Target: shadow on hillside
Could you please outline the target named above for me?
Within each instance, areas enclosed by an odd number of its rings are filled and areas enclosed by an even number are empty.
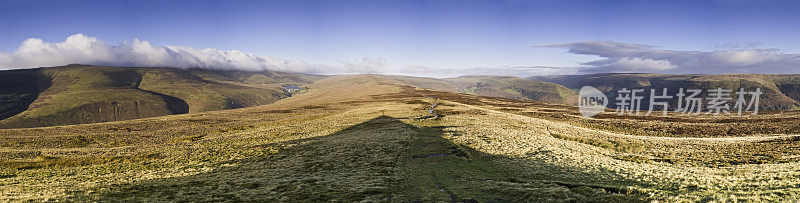
[[[184,114],[189,112],[189,105],[182,99],[172,96],[152,91],[141,89],[137,87],[136,89],[145,92],[159,97],[167,104],[167,108],[170,110],[171,114]]]
[[[11,117],[27,110],[34,101],[38,98],[41,93],[52,85],[52,81],[47,77],[39,74],[37,69],[22,69],[20,70],[11,70],[0,72],[0,120],[1,120]]]
[[[142,200],[179,201],[346,201],[538,201],[569,200],[616,201],[628,199],[615,194],[622,191],[612,187],[601,187],[567,183],[571,181],[592,180],[593,175],[545,164],[536,168],[514,167],[523,160],[508,157],[486,154],[447,140],[442,136],[459,136],[460,132],[446,131],[447,126],[419,127],[405,123],[396,118],[382,116],[325,136],[295,140],[251,147],[255,150],[266,151],[270,149],[279,149],[277,153],[232,161],[212,171],[188,176],[150,180],[95,189],[92,195],[78,190],[72,200],[117,201]]]
[[[140,87],[143,77],[141,74],[137,73],[138,80],[135,83],[133,87],[137,90],[145,92],[159,97],[166,103],[169,110],[171,114],[184,114],[189,112],[189,106],[187,102],[180,98],[153,91],[141,89]]]

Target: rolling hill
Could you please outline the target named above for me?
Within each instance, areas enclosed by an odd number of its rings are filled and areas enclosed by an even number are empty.
[[[577,96],[575,92],[563,86],[547,82],[535,81],[526,80],[522,78],[507,76],[464,76],[453,78],[447,78],[441,79],[420,77],[400,76],[383,76],[409,85],[429,89],[471,94],[483,96],[500,97],[514,99],[525,99],[553,103],[574,105],[577,101]]]
[[[6,128],[29,127],[116,121],[165,115],[229,109],[268,104],[291,95],[282,90],[283,86],[296,86],[312,82],[322,76],[273,72],[221,71],[195,69],[107,67],[83,65],[71,65],[67,66],[6,71],[0,72],[0,98],[4,98],[0,104],[0,127]]]
[[[632,116],[586,119],[577,115],[573,106],[417,88],[379,75],[329,76],[312,82],[304,93],[261,106],[82,125],[13,129],[0,129],[0,201],[150,202],[155,201],[204,202],[210,201],[301,202],[314,201],[379,202],[546,202],[569,201],[579,202],[716,201],[796,201],[800,191],[800,172],[797,122],[800,112],[793,111],[759,115],[753,118],[731,117],[672,117],[640,119]],[[724,129],[732,125],[737,129],[750,129],[736,134],[706,133],[701,136],[671,132],[667,134],[631,134],[630,129],[602,127],[616,121],[633,120],[631,128],[661,130]],[[764,126],[785,128],[777,134]],[[438,115],[431,118],[429,109],[435,110]],[[585,122],[601,122],[594,126]]]
[[[320,76],[269,71],[253,72],[247,71],[134,67],[106,67],[86,65],[70,65],[66,66],[6,71],[0,71],[0,128],[32,127],[117,121],[165,115],[201,112],[263,105],[291,96],[283,87],[299,87],[321,78]],[[545,82],[527,80],[515,77],[483,76],[469,76],[441,79],[431,78],[375,75],[385,80],[423,88],[465,93],[486,96],[533,100],[553,103],[574,104],[577,99],[574,92],[562,86]]]
[[[676,95],[679,88],[690,89],[704,89],[702,96],[704,98],[708,95],[706,90],[720,88],[733,90],[732,98],[736,99],[735,92],[741,88],[750,91],[760,88],[762,93],[760,100],[760,110],[783,110],[794,109],[800,106],[800,75],[783,74],[779,75],[767,74],[732,74],[710,75],[682,75],[660,74],[627,74],[619,73],[615,74],[564,75],[558,76],[540,76],[528,77],[528,80],[549,82],[559,84],[574,90],[579,89],[584,86],[592,86],[604,91],[611,101],[608,107],[616,108],[614,101],[618,90],[622,88],[635,89],[645,89],[645,97],[642,102],[642,107],[647,109],[649,102],[649,89],[656,89],[657,95],[664,88],[668,88],[669,95]],[[670,106],[676,106],[678,100],[674,99],[670,102]]]

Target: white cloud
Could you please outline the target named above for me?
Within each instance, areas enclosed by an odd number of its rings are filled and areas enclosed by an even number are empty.
[[[156,46],[147,41],[135,39],[131,42],[117,45],[110,45],[96,38],[80,34],[75,34],[67,38],[64,42],[54,43],[49,43],[37,38],[26,39],[14,53],[0,53],[0,70],[7,69],[58,66],[70,64],[84,64],[133,67],[164,67],[250,70],[254,71],[269,70],[318,74],[358,74],[362,73],[391,74],[402,74],[398,69],[390,64],[386,58],[378,57],[364,57],[358,60],[341,61],[338,65],[311,64],[301,60],[290,60],[266,56],[258,56],[237,50],[225,51],[214,49],[196,49],[191,47],[175,46]],[[440,72],[435,69],[417,72],[426,75],[436,75]]]
[[[189,47],[171,46],[156,46],[147,41],[135,39],[130,43],[125,43],[118,45],[110,45],[96,38],[80,34],[75,34],[67,38],[64,42],[54,43],[48,43],[36,38],[26,39],[14,53],[0,53],[0,69],[8,69],[49,66],[56,66],[76,63],[83,64],[120,66],[137,66],[160,67],[223,69],[257,70],[273,70],[294,72],[325,73],[329,70],[324,66],[313,65],[300,60],[289,60],[265,56],[258,56],[236,50],[226,51],[214,49],[205,49],[201,50]]]
[[[318,74],[346,74],[369,73],[440,77],[455,77],[463,75],[504,75],[523,76],[612,72],[694,73],[800,73],[800,54],[784,54],[778,49],[726,49],[707,52],[695,51],[681,51],[658,49],[654,46],[610,41],[590,41],[534,46],[540,47],[568,49],[569,53],[598,56],[604,59],[586,62],[580,67],[543,67],[539,66],[519,67],[473,67],[435,68],[423,66],[397,66],[390,64],[386,58],[376,57],[366,57],[352,61],[344,61],[333,65],[311,64],[299,59],[291,60],[266,56],[260,56],[236,50],[201,49],[179,46],[159,46],[138,39],[117,45],[111,45],[94,37],[78,34],[66,38],[65,42],[51,43],[35,38],[24,40],[15,52],[9,53],[0,52],[0,69],[8,69],[55,66],[71,64],[84,64],[120,66],[158,67],[225,69],[250,70],[254,71],[269,70]],[[756,43],[741,45],[724,45],[728,47],[756,47]]]
[[[779,50],[771,49],[752,49],[750,50],[733,50],[715,51],[710,54],[711,58],[717,62],[722,64],[726,64],[738,66],[752,65],[764,62],[777,62],[785,59],[780,52],[779,54]]]
[[[583,67],[573,67],[584,73],[611,72],[641,72],[664,73],[704,73],[708,74],[729,73],[800,73],[800,54],[786,54],[777,49],[758,49],[754,48],[733,50],[719,50],[706,52],[700,51],[682,51],[658,49],[654,46],[608,41],[586,41],[580,42],[545,45],[537,45],[533,47],[560,48],[568,49],[570,53],[602,57],[606,59],[585,62]],[[756,47],[756,42],[738,47]],[[733,44],[726,47],[733,47]]]
[[[666,60],[655,60],[646,58],[630,57],[623,57],[609,64],[604,65],[603,67],[618,70],[614,72],[631,72],[654,71],[664,71],[678,68],[677,66],[672,64]]]

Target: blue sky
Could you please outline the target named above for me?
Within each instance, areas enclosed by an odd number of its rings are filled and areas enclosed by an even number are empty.
[[[239,50],[243,52],[289,60],[299,59],[311,64],[324,64],[331,66],[364,65],[366,60],[381,59],[381,66],[439,69],[537,67],[588,68],[587,62],[605,60],[602,53],[575,53],[577,43],[566,46],[532,46],[592,41],[650,45],[656,50],[712,52],[716,50],[773,49],[779,54],[788,56],[789,63],[800,50],[800,42],[797,38],[800,28],[800,3],[785,1],[559,1],[552,0],[528,1],[467,1],[444,0],[418,1],[340,1],[330,0],[290,1],[17,1],[0,1],[0,52],[12,55],[27,38],[38,38],[48,43],[62,42],[68,37],[80,33],[103,41],[113,46],[139,39],[160,46],[181,46],[199,49]],[[690,72],[691,67],[668,58],[663,60],[681,68],[679,72]],[[622,58],[661,61],[641,55],[626,56]],[[609,62],[605,70],[626,72]],[[792,72],[785,68],[774,72]],[[750,72],[744,67],[738,72]]]

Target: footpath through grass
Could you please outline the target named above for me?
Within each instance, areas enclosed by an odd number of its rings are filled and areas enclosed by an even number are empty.
[[[620,200],[626,198],[599,188],[563,184],[532,179],[503,165],[507,157],[484,154],[467,147],[458,145],[442,137],[447,126],[438,126],[435,121],[423,121],[382,116],[325,136],[276,143],[255,147],[254,150],[271,151],[265,155],[230,161],[214,170],[194,175],[159,179],[115,186],[102,193],[76,196],[76,200],[111,201],[144,201],[157,200],[180,201],[214,201],[225,200],[248,201],[471,201],[493,201]]]

